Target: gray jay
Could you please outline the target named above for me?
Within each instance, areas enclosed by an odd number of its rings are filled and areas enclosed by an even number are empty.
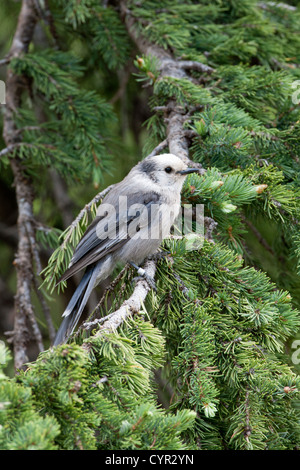
[[[54,345],[65,342],[74,330],[81,316],[93,288],[111,274],[117,263],[130,263],[137,268],[140,275],[145,274],[138,264],[157,251],[162,241],[168,234],[180,210],[181,191],[186,175],[200,170],[193,168],[188,168],[186,163],[173,154],[163,154],[158,156],[148,157],[132,168],[128,175],[109,192],[98,207],[96,217],[87,229],[77,246],[67,269],[58,282],[64,281],[80,271],[85,270],[82,278],[62,316],[63,320],[55,338]]]

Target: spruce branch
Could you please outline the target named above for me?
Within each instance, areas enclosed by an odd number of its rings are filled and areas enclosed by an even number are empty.
[[[20,150],[20,152],[27,148],[29,149],[46,150],[44,151],[51,149],[51,150],[55,149],[55,147],[51,145],[34,143],[22,142],[15,142],[0,151],[0,158],[8,154],[11,154],[19,150]],[[18,138],[19,135],[21,135],[22,131],[21,129],[17,129],[15,133],[15,138]],[[18,156],[19,160],[21,160],[21,156]],[[35,126],[34,130],[38,129]],[[24,130],[26,130],[25,127]],[[33,129],[32,127],[31,130]]]
[[[188,155],[188,138],[183,125],[187,119],[183,113],[176,108],[176,104],[171,100],[167,107],[170,111],[166,118],[168,121],[167,138],[156,147],[150,155],[158,153],[168,145],[171,153],[173,153],[184,160],[190,162]],[[146,280],[142,280],[138,281],[132,294],[129,299],[125,300],[121,307],[107,317],[106,322],[100,321],[96,323],[102,323],[95,337],[101,335],[107,331],[113,331],[125,321],[127,317],[139,311],[144,300],[149,292],[150,288]],[[195,63],[182,61],[182,67],[180,63],[155,46],[146,44],[143,39],[137,37],[132,30],[132,22],[130,16],[128,22],[125,18],[125,23],[132,37],[138,45],[142,53],[148,55],[152,53],[154,47],[156,51],[156,58],[159,64],[160,76],[172,76],[176,78],[181,78],[186,76],[184,69],[188,69],[196,67]],[[85,214],[87,208],[84,208],[79,215],[71,225],[63,243],[62,248],[69,242],[73,231]],[[145,264],[144,268],[147,275],[153,278],[156,270],[156,265],[154,260],[148,260]],[[197,66],[203,71],[211,73],[213,69],[199,65]],[[125,2],[121,2],[122,11],[128,11],[126,7]],[[88,342],[84,344],[84,348],[89,350],[92,345]],[[94,326],[94,322],[87,322],[86,327]]]

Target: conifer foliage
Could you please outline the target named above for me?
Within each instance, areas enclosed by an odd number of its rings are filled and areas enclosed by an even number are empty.
[[[15,265],[16,272],[15,323],[9,337],[18,374],[11,378],[5,368],[12,355],[7,345],[0,341],[0,449],[242,450],[295,449],[299,446],[299,370],[292,360],[291,342],[299,335],[300,277],[300,199],[299,161],[300,121],[297,85],[300,89],[300,11],[296,3],[241,1],[151,0],[147,1],[51,0],[47,2],[23,0],[10,51],[0,63],[6,70],[7,101],[3,108],[3,148],[0,152],[1,172],[14,184],[18,211],[18,237]],[[187,177],[182,193],[182,204],[204,206],[204,237],[199,245],[190,250],[186,239],[174,234],[163,242],[163,256],[147,261],[144,269],[155,276],[156,291],[144,281],[135,279],[131,267],[116,267],[115,276],[98,298],[97,306],[67,344],[51,349],[54,330],[48,306],[59,319],[56,282],[71,259],[73,250],[107,191],[97,193],[121,148],[117,123],[123,110],[114,105],[118,98],[108,98],[117,86],[131,100],[135,92],[147,100],[148,112],[144,125],[143,156],[167,151],[195,161],[201,172]],[[70,188],[93,184],[94,192],[89,201],[85,196],[77,218],[62,227],[49,201],[40,220],[37,207],[43,203],[44,187],[53,171]],[[29,364],[29,339],[36,345],[39,355]]]

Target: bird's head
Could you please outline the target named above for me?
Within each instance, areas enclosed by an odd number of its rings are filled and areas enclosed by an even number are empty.
[[[181,189],[185,178],[188,174],[200,171],[196,168],[189,168],[185,162],[178,157],[172,154],[162,154],[155,156],[146,158],[145,160],[140,163],[139,169],[153,181],[163,187],[177,187]]]

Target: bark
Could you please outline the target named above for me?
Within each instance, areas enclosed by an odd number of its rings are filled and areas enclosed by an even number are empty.
[[[26,175],[25,169],[16,153],[15,157],[11,159],[11,166],[14,178],[14,184],[18,209],[18,246],[14,263],[17,276],[17,284],[15,300],[15,308],[14,329],[11,333],[14,352],[15,369],[20,369],[28,360],[27,347],[30,336],[30,325],[40,351],[43,349],[41,334],[36,322],[31,297],[31,288],[33,281],[34,271],[32,253],[36,248],[32,246],[31,238],[35,233],[33,224],[34,220],[33,213],[33,193],[31,181]],[[3,137],[7,148],[19,143],[22,137],[16,126],[15,116],[21,104],[21,98],[26,82],[25,78],[15,75],[9,67],[6,79],[6,105],[4,109]],[[38,17],[32,0],[23,0],[14,37],[9,54],[9,59],[19,57],[26,53],[33,36],[34,30]]]

